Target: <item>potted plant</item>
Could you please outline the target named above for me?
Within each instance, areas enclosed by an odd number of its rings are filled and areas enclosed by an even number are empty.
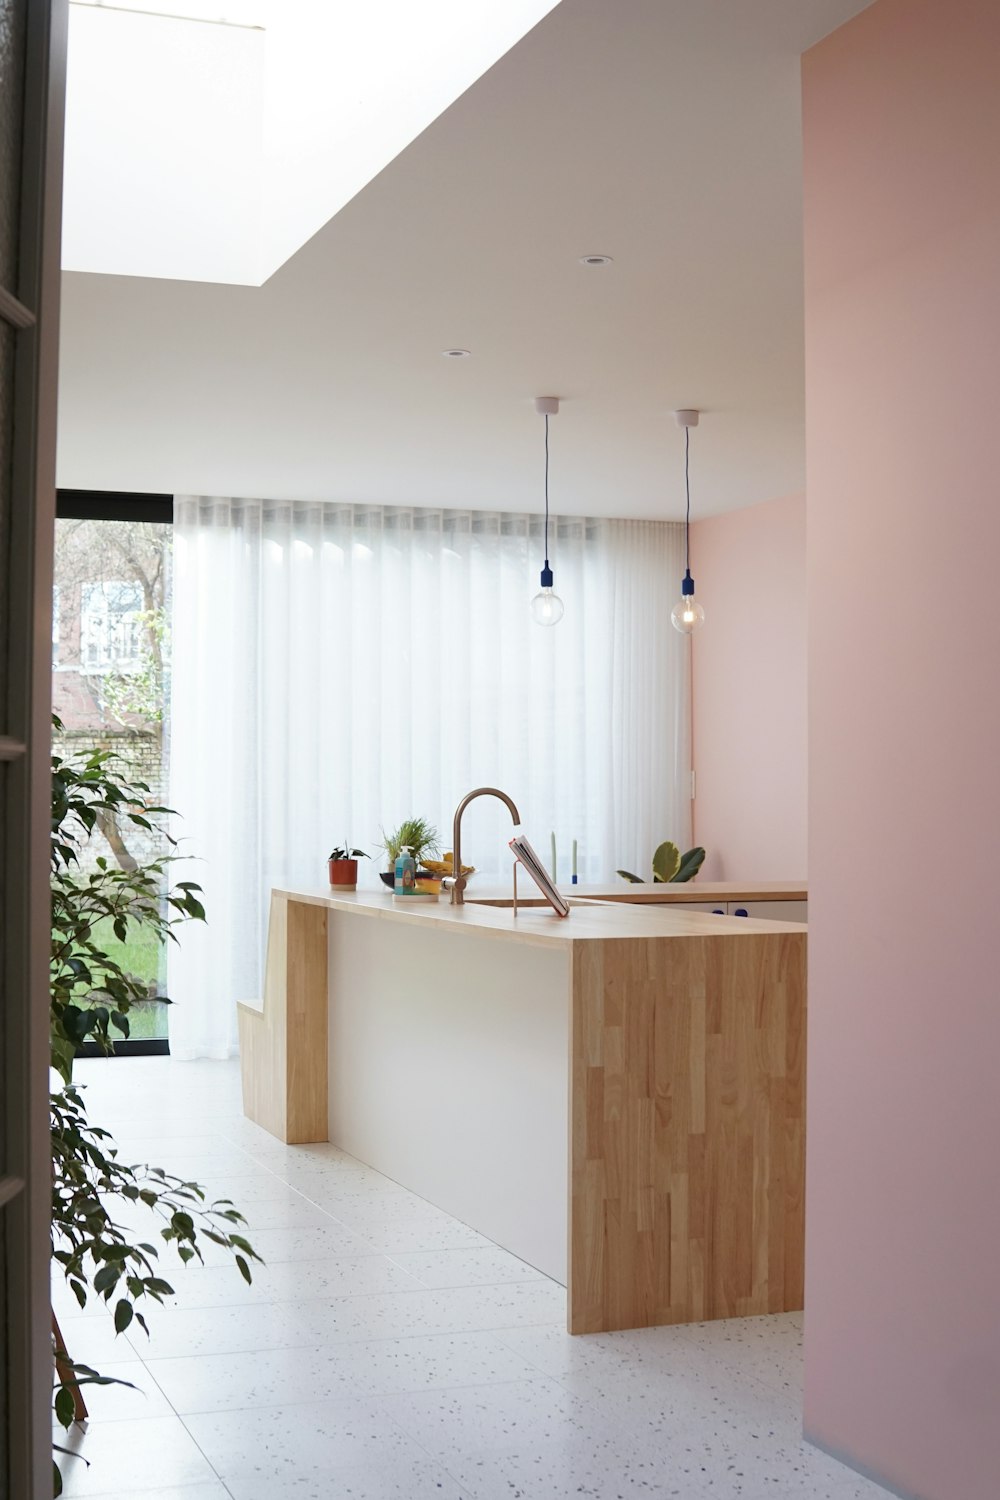
[[[119,756],[96,748],[73,762],[53,753],[52,782],[50,1029],[52,1070],[59,1080],[49,1096],[52,1169],[51,1246],[53,1269],[61,1273],[81,1310],[94,1298],[112,1309],[116,1334],[137,1325],[148,1332],[142,1308],[175,1295],[161,1268],[160,1256],[174,1251],[182,1264],[201,1259],[205,1240],[230,1251],[244,1280],[252,1282],[251,1263],[260,1259],[243,1233],[245,1221],[229,1199],[213,1200],[199,1184],[122,1156],[108,1131],[88,1118],[82,1088],[73,1082],[73,1063],[81,1046],[90,1041],[106,1054],[114,1053],[116,1035],[128,1037],[130,1010],[147,999],[147,985],[124,967],[123,946],[133,938],[148,934],[158,941],[176,941],[179,923],[205,919],[198,885],[190,881],[169,882],[175,841],[157,822],[171,810],[154,804],[147,783],[127,780]],[[63,1429],[86,1419],[85,1386],[129,1383],[72,1359],[53,1314],[54,1412]],[[83,859],[88,837],[102,820],[114,818],[120,833],[158,829],[168,852],[143,864],[130,855],[121,838],[118,865],[102,856],[88,872]],[[143,1230],[126,1215],[145,1207],[150,1213],[150,1227]],[[62,1494],[62,1477],[54,1465],[54,1494]]]
[[[669,840],[659,845],[653,856],[653,883],[681,883],[689,881],[697,874],[706,856],[704,848],[698,846],[682,854],[676,844]],[[616,873],[632,883],[644,883],[642,877],[620,868]]]
[[[423,818],[415,817],[403,821],[396,829],[388,833],[381,829],[380,845],[386,852],[388,869],[380,875],[383,883],[391,887],[393,883],[395,861],[403,849],[409,849],[419,869],[423,862],[423,856],[437,853],[439,846],[437,830]]]
[[[342,892],[355,891],[357,884],[358,858],[369,858],[364,850],[349,847],[346,842],[343,847],[335,847],[331,852],[328,860],[329,884]]]

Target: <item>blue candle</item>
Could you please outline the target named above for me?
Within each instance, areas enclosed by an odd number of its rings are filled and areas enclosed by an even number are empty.
[[[577,884],[577,840],[574,838],[572,842],[572,856],[571,879],[572,884]]]

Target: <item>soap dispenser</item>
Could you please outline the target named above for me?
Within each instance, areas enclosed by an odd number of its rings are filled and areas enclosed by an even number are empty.
[[[394,868],[394,895],[399,896],[413,896],[416,892],[415,880],[416,872],[416,864],[409,846],[404,846],[397,857]]]

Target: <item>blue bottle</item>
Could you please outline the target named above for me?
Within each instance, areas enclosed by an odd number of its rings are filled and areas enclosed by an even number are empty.
[[[394,895],[399,896],[412,896],[416,894],[415,887],[416,864],[408,847],[404,847],[396,859],[394,869]]]

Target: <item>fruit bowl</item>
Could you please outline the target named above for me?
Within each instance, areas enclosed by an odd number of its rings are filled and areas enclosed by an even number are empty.
[[[452,878],[454,874],[452,855],[448,854],[442,861],[422,860],[422,867],[430,872],[443,878]],[[462,865],[462,876],[468,877],[475,873],[475,867]]]

